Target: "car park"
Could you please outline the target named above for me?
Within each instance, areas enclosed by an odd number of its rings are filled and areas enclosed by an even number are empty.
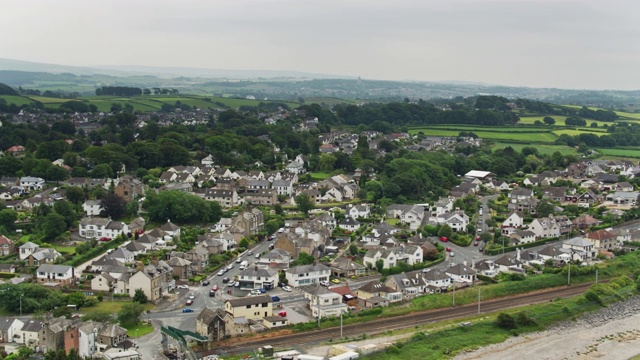
[[[194,312],[194,310],[190,308],[188,308],[186,307],[182,309],[182,312],[185,313],[190,313]]]
[[[292,288],[288,286],[287,287],[286,285],[282,287],[282,291],[283,290],[287,292],[291,292],[292,290]]]

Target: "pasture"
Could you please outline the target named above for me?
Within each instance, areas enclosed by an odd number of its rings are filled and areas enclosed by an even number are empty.
[[[541,155],[550,155],[557,151],[564,155],[576,155],[577,153],[575,148],[570,147],[561,145],[541,144],[536,144],[535,147]],[[516,152],[521,152],[523,147],[532,147],[528,144],[517,143],[501,142],[496,142],[492,148],[492,150],[502,149],[508,146],[513,148]]]
[[[569,135],[570,136],[574,136],[579,135],[585,133],[590,133],[595,135],[598,136],[607,135],[606,131],[592,131],[591,129],[580,128],[576,129],[563,129],[555,130],[552,132],[558,136],[565,134]]]
[[[610,148],[598,148],[597,151],[606,156],[611,156],[623,158],[640,158],[640,149]]]
[[[457,126],[453,129],[450,124],[448,128],[436,127],[426,127],[410,129],[409,133],[413,135],[417,134],[421,132],[428,136],[458,136],[461,131],[471,131],[479,137],[485,139],[490,139],[498,141],[531,142],[534,143],[552,143],[557,139],[556,135],[552,133],[551,129],[531,129],[512,127],[497,127],[493,128],[487,127],[473,127]]]

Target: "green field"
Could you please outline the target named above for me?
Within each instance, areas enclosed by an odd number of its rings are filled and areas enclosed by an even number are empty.
[[[596,150],[606,156],[612,156],[624,158],[640,158],[640,149],[629,149],[609,148],[601,148]]]
[[[552,132],[558,136],[559,136],[563,134],[566,134],[570,136],[574,136],[579,135],[585,133],[590,133],[595,135],[598,136],[607,135],[606,131],[592,131],[589,129],[581,130],[584,128],[579,128],[577,129],[565,129],[555,130]]]
[[[472,127],[468,128],[461,126],[456,129],[445,129],[433,127],[410,129],[409,133],[413,135],[421,132],[428,136],[458,136],[461,131],[471,131],[481,138],[485,139],[500,140],[505,141],[512,140],[516,142],[536,142],[553,143],[558,137],[549,130],[542,130],[538,131],[530,129],[522,129],[506,127],[498,128],[482,128]]]
[[[525,116],[520,118],[519,124],[528,125],[533,125],[537,121],[542,122],[545,116]],[[552,118],[556,121],[555,125],[564,126],[565,124],[566,116],[550,115],[548,116]],[[588,127],[594,122],[598,124],[598,128],[600,128],[607,124],[611,125],[611,122],[607,122],[588,119],[585,119]]]
[[[550,155],[557,151],[564,155],[577,155],[576,149],[566,146],[560,145],[540,144],[536,144],[535,147],[541,155],[546,155],[544,154]],[[496,142],[494,146],[493,145],[493,150],[500,149],[504,148],[508,146],[512,147],[515,151],[521,152],[522,148],[527,147],[532,147],[528,144],[522,144],[503,142]]]
[[[112,104],[118,104],[122,106],[129,104],[137,111],[144,112],[159,111],[164,103],[174,105],[177,101],[187,105],[205,109],[220,107],[219,103],[230,108],[237,108],[241,106],[256,106],[260,103],[270,101],[241,99],[221,97],[196,96],[188,95],[183,96],[179,95],[171,95],[167,96],[159,95],[145,95],[130,97],[98,96],[89,96],[72,99],[54,98],[39,96],[17,96],[1,95],[0,99],[5,99],[8,104],[14,103],[19,106],[31,103],[33,101],[39,101],[48,108],[58,108],[60,104],[73,100],[95,105],[99,111],[106,112],[110,111]],[[284,101],[273,101],[276,102],[283,102],[292,108],[297,108],[300,104],[296,102]],[[318,100],[327,101],[332,99],[328,98],[318,98]],[[308,104],[314,101],[307,101]]]

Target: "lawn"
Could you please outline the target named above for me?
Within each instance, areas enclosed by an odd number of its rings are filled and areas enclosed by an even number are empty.
[[[125,304],[132,303],[129,301],[110,301],[104,300],[106,301],[99,302],[94,306],[81,308],[79,313],[88,314],[98,312],[117,314]],[[143,305],[145,311],[155,308],[153,304],[148,303]],[[144,313],[142,317],[144,320]]]
[[[310,172],[311,175],[314,180],[323,180],[328,178],[332,175],[330,173],[324,172]]]
[[[53,248],[59,252],[63,254],[75,254],[76,250],[76,247],[72,246],[65,246],[57,245],[53,245]]]
[[[146,323],[142,323],[134,326],[125,327],[127,330],[127,335],[131,338],[135,338],[143,336],[152,333],[154,329],[152,325]]]

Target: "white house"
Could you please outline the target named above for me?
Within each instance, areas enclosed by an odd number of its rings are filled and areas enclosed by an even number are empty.
[[[355,219],[351,217],[346,217],[346,218],[338,223],[339,227],[349,231],[355,231],[359,229],[361,225],[361,223]]]
[[[44,264],[39,267],[36,271],[36,278],[38,283],[56,283],[67,286],[75,284],[76,277],[75,274],[75,268],[71,266],[62,265]]]
[[[43,189],[46,184],[45,180],[41,178],[37,177],[25,176],[27,177],[24,177],[20,178],[20,186],[22,186],[25,190],[30,191],[38,191]]]
[[[36,244],[29,241],[19,247],[19,260],[23,260],[27,259],[30,255],[38,251],[40,246]]]
[[[134,253],[122,247],[120,247],[110,254],[109,254],[105,257],[108,259],[114,259],[124,264],[131,263],[135,262],[134,261]]]
[[[348,306],[342,302],[342,295],[331,291],[323,286],[317,286],[305,292],[304,296],[307,300],[311,309],[313,317],[321,317],[338,316],[342,313],[346,313],[348,310]]]
[[[258,289],[262,288],[267,290],[274,289],[277,285],[279,276],[277,271],[272,269],[266,269],[254,267],[249,267],[236,275],[237,280],[240,284],[240,289]]]
[[[467,283],[474,283],[476,276],[476,271],[470,267],[466,265],[462,264],[458,264],[445,270],[445,273],[451,277],[452,282]]]
[[[285,271],[285,275],[289,285],[294,287],[298,287],[308,285],[315,284],[322,281],[328,281],[331,274],[331,269],[323,264],[318,264],[316,265],[302,265],[291,268]]]
[[[576,237],[565,241],[562,246],[563,249],[567,249],[570,251],[572,260],[578,260],[585,261],[590,260],[596,257],[597,252],[596,251],[594,242],[590,241],[586,238],[580,237]]]
[[[522,212],[518,211],[514,211],[504,220],[503,225],[503,226],[507,226],[511,227],[518,228],[523,226],[524,219],[524,215]]]
[[[86,216],[99,216],[101,212],[103,209],[101,205],[101,201],[99,200],[86,200],[83,204],[83,209],[85,213]]]
[[[422,261],[423,257],[423,251],[420,246],[412,245],[408,245],[404,246],[398,246],[390,248],[380,248],[368,250],[363,259],[363,264],[374,269],[378,260],[383,260],[383,268],[389,268],[397,266],[400,263],[405,263],[412,265]]]
[[[347,208],[347,213],[350,217],[355,218],[368,218],[370,215],[371,210],[369,204],[361,204],[359,205],[350,205],[348,209]]]

